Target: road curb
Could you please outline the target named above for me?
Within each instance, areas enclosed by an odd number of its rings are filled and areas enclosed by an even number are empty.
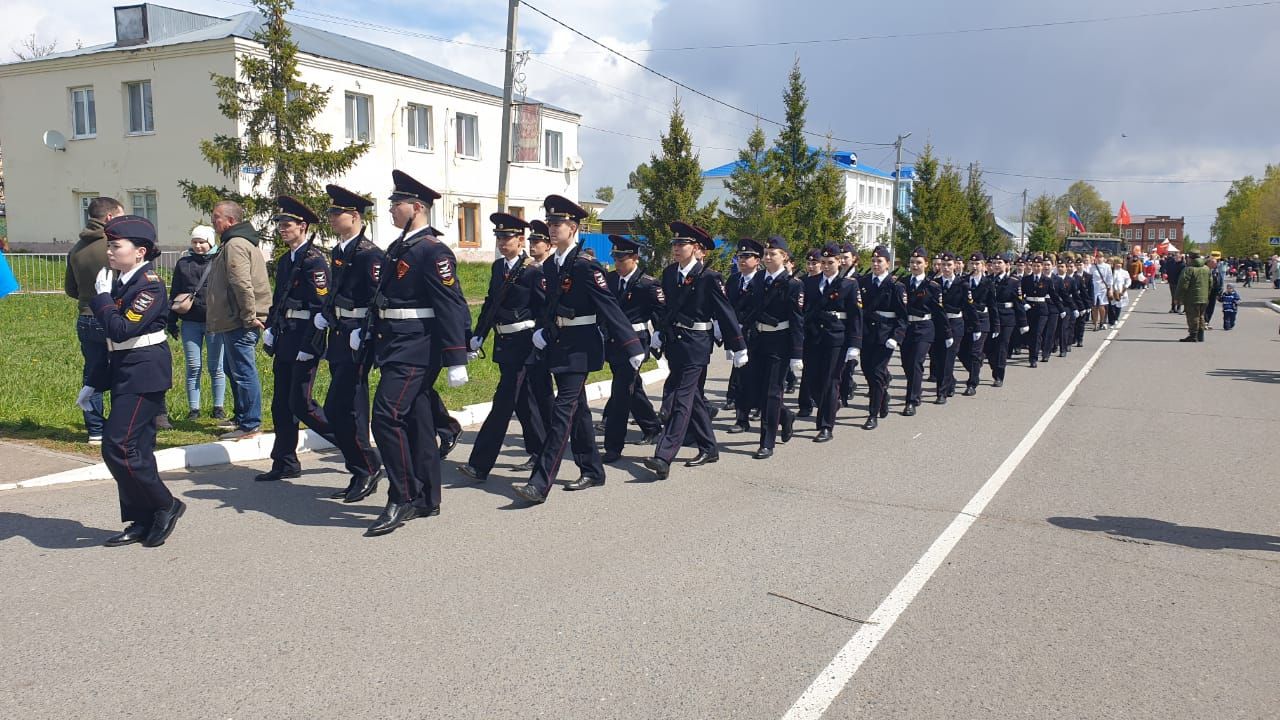
[[[1280,305],[1278,305],[1274,302],[1270,301],[1266,301],[1266,306],[1278,313],[1280,313]]]
[[[235,441],[220,441],[167,449],[154,453],[159,472],[264,460],[268,458],[275,438],[274,433],[265,433],[251,439]],[[111,474],[103,462],[92,465],[11,483],[0,483],[0,491],[41,487],[75,482],[111,479]],[[464,428],[480,426],[491,410],[492,402],[468,405],[453,415]],[[331,448],[330,444],[310,430],[305,430],[299,435],[298,453]],[[611,382],[606,380],[587,385],[585,389],[588,401],[607,399],[611,394]],[[659,359],[657,368],[640,374],[645,386],[665,380],[669,372],[667,360]]]

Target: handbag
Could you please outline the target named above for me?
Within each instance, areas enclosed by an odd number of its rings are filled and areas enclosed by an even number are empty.
[[[197,282],[194,290],[188,293],[183,293],[176,296],[172,299],[170,305],[173,312],[179,315],[184,315],[189,312],[194,302],[195,297],[202,289],[212,268],[212,259],[210,259]]]

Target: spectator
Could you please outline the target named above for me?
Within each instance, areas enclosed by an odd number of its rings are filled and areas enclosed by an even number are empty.
[[[206,332],[206,294],[205,289],[215,253],[213,228],[204,224],[192,228],[189,252],[181,257],[175,265],[170,293],[171,309],[168,321],[168,328],[171,335],[178,338],[180,329],[186,364],[186,388],[189,407],[188,421],[199,417],[201,405],[200,383],[203,351],[208,348],[208,368],[213,394],[213,418],[224,419],[225,379],[222,336]]]
[[[1107,323],[1108,327],[1113,327],[1118,320],[1121,310],[1127,306],[1127,292],[1132,283],[1129,274],[1123,267],[1120,256],[1113,256],[1111,260],[1112,270],[1112,278],[1109,296]]]
[[[103,228],[110,219],[123,215],[124,211],[118,200],[108,197],[98,197],[91,200],[88,207],[89,220],[85,228],[80,232],[78,241],[68,253],[64,284],[65,295],[78,300],[79,312],[76,323],[76,331],[83,360],[82,385],[88,386],[90,369],[107,361],[106,332],[90,309],[90,300],[96,296],[95,281],[98,274],[107,264],[107,243]],[[83,417],[90,445],[101,445],[104,427],[103,400],[101,392],[94,391],[87,401],[88,409],[83,409]]]
[[[1205,309],[1204,318],[1205,330],[1212,330],[1211,322],[1219,297],[1222,293],[1225,283],[1224,264],[1216,254],[1211,254],[1205,265],[1210,269],[1211,277],[1211,283],[1208,302]]]
[[[1185,266],[1179,252],[1172,249],[1166,258],[1164,273],[1170,289],[1171,302],[1170,313],[1178,313],[1182,312],[1181,300],[1178,293],[1178,285],[1181,274]]]
[[[1175,292],[1176,303],[1185,309],[1187,325],[1189,334],[1182,342],[1204,342],[1205,322],[1204,314],[1212,283],[1212,274],[1202,258],[1195,252],[1188,252],[1186,264],[1179,274],[1179,279]]]
[[[1094,263],[1090,263],[1089,272],[1092,279],[1092,297],[1091,320],[1095,331],[1101,329],[1103,325],[1107,324],[1108,291],[1112,281],[1112,268],[1099,256]]]
[[[1235,326],[1240,297],[1233,284],[1227,284],[1226,289],[1221,296],[1224,326],[1224,330],[1230,330]]]
[[[1143,269],[1142,258],[1137,255],[1131,255],[1128,259],[1125,265],[1131,280],[1131,284],[1141,287],[1143,282]]]
[[[211,269],[206,286],[206,332],[221,335],[226,371],[232,383],[233,417],[223,425],[231,430],[221,438],[234,439],[256,436],[260,432],[262,409],[261,383],[256,366],[256,349],[271,304],[272,292],[264,257],[259,247],[259,234],[244,217],[243,207],[232,201],[223,201],[215,205],[212,216],[213,226],[221,240],[221,248],[211,261]]]

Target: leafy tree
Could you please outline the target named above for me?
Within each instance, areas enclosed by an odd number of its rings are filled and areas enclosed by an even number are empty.
[[[1057,252],[1061,247],[1061,241],[1056,229],[1055,219],[1057,211],[1055,198],[1047,194],[1042,194],[1033,200],[1028,209],[1026,220],[1032,227],[1028,234],[1027,249],[1032,252]]]
[[[298,49],[283,16],[293,7],[293,0],[253,0],[265,20],[253,37],[265,49],[265,56],[244,53],[238,57],[239,76],[211,74],[221,113],[243,128],[239,135],[218,135],[199,144],[205,160],[232,183],[232,187],[200,185],[186,179],[179,183],[189,204],[207,214],[219,200],[230,199],[242,204],[250,217],[261,217],[272,210],[276,196],[289,194],[318,209],[326,202],[321,181],[342,175],[369,149],[368,143],[355,143],[332,149],[332,135],[316,130],[311,122],[326,108],[331,90],[300,81],[297,60]],[[240,193],[234,186],[244,166],[264,168],[262,173],[254,175],[247,193]]]
[[[1276,251],[1268,242],[1268,237],[1280,235],[1280,165],[1267,165],[1262,180],[1249,176],[1233,182],[1211,228],[1211,238],[1224,255],[1238,257],[1256,254],[1268,256]]]
[[[899,229],[895,257],[901,260],[906,258],[915,247],[921,246],[931,253],[945,249],[965,254],[976,248],[969,207],[958,170],[949,163],[939,166],[931,145],[927,144],[915,164],[915,180],[913,184],[913,203],[909,213],[897,213]]]
[[[747,147],[739,151],[738,163],[731,175],[724,183],[731,196],[720,211],[720,227],[726,238],[733,240],[745,237],[760,238],[782,233],[781,220],[776,203],[778,192],[778,177],[771,171],[764,132],[757,126],[748,137]]]
[[[697,203],[703,187],[699,157],[693,150],[693,141],[688,133],[678,99],[673,105],[667,132],[661,136],[661,155],[651,155],[649,162],[631,174],[631,179],[638,191],[641,212],[634,225],[636,233],[646,237],[651,247],[654,266],[659,269],[669,263],[672,234],[669,229],[669,223],[680,220],[693,223],[714,233],[717,206],[714,201],[700,208]]]
[[[976,248],[988,257],[1009,250],[1008,243],[995,225],[991,201],[985,190],[980,169],[975,165],[971,165],[965,192]]]
[[[613,201],[615,195],[613,187],[608,185],[597,188],[594,195],[596,199],[602,202],[609,203]]]
[[[1076,181],[1056,201],[1056,214],[1064,228],[1070,227],[1067,221],[1069,207],[1074,207],[1088,232],[1107,233],[1115,232],[1114,215],[1110,203],[1102,198],[1097,189],[1086,181]]]

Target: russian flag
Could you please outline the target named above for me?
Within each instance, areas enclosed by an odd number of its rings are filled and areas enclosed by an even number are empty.
[[[1085,233],[1086,229],[1073,206],[1069,206],[1069,220],[1076,230],[1081,233]]]

